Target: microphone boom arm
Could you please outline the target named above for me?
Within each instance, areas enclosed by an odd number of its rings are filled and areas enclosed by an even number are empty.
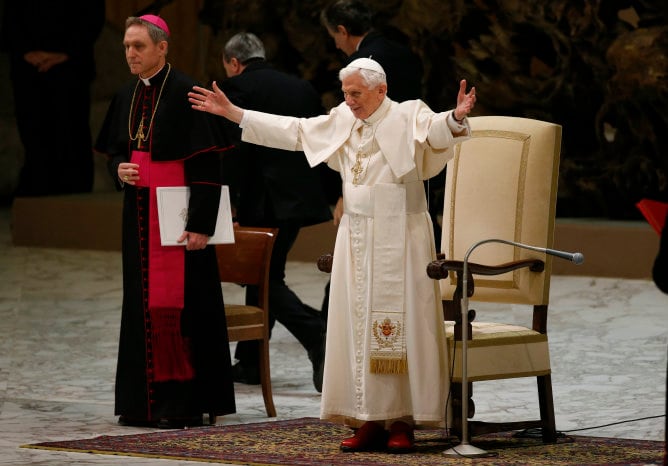
[[[484,244],[493,242],[500,243],[547,254],[569,260],[578,265],[584,262],[584,255],[579,252],[571,253],[552,249],[533,246],[507,240],[493,238],[479,241],[473,244],[467,251],[464,257],[462,269],[462,299],[461,308],[462,320],[461,324],[462,328],[462,379],[461,383],[462,389],[462,412],[461,416],[462,426],[461,440],[459,446],[451,448],[443,452],[443,455],[450,457],[483,457],[489,455],[486,451],[471,445],[468,441],[468,380],[467,376],[468,322],[469,301],[468,294],[468,269],[469,257],[476,248]]]

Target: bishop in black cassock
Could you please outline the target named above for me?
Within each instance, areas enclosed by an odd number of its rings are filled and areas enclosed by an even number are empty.
[[[218,126],[206,115],[191,109],[186,96],[195,81],[164,62],[158,74],[131,82],[120,90],[113,100],[96,143],[96,150],[107,155],[111,172],[119,188],[124,190],[122,249],[123,253],[123,300],[115,394],[115,414],[121,416],[120,422],[135,425],[157,425],[161,427],[181,427],[201,424],[203,412],[213,417],[235,412],[231,364],[223,301],[214,247],[210,245],[198,250],[189,250],[183,246],[161,246],[157,216],[156,186],[190,186],[190,195],[186,231],[210,236],[214,233],[220,196],[220,155],[227,146]],[[121,176],[121,170],[129,161],[138,165],[137,177]],[[142,27],[154,27],[155,17],[149,15],[137,24]]]

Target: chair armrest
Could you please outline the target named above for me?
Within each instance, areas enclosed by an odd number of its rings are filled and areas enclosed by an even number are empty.
[[[333,257],[333,253],[327,253],[320,256],[317,261],[317,266],[320,271],[327,273],[331,273],[332,267]]]
[[[497,265],[486,265],[469,262],[467,268],[471,274],[491,276],[489,275],[498,275],[522,268],[528,268],[533,272],[542,272],[544,269],[544,261],[537,259],[525,259],[523,260],[513,261]],[[433,261],[427,266],[427,272],[430,278],[437,279],[445,279],[448,275],[448,271],[458,272],[463,273],[463,261],[451,260],[444,259]]]
[[[533,272],[543,272],[545,264],[541,259],[523,259],[525,260],[513,261],[493,266],[474,263],[469,262],[467,266],[467,293],[469,297],[473,295],[474,285],[473,274],[486,276],[503,274],[521,268],[528,268]],[[463,261],[442,259],[433,261],[427,265],[427,273],[430,278],[438,280],[447,278],[449,271],[456,272],[459,278],[463,273]]]

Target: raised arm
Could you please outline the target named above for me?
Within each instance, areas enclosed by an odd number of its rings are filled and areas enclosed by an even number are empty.
[[[460,81],[460,86],[457,97],[457,105],[453,113],[454,118],[459,121],[463,120],[472,110],[476,102],[475,87],[472,87],[470,91],[466,94],[467,83],[464,79]]]
[[[212,85],[213,90],[209,90],[198,86],[194,86],[192,91],[188,93],[188,99],[191,104],[193,109],[200,111],[204,111],[224,117],[236,123],[240,123],[243,117],[244,109],[232,104],[225,94],[223,93],[214,81]]]

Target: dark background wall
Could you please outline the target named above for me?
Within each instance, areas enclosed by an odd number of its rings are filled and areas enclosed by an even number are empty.
[[[425,66],[424,98],[436,111],[453,107],[459,79],[465,78],[477,88],[478,101],[476,115],[500,114],[542,119],[564,125],[558,215],[562,217],[595,217],[615,219],[640,219],[634,204],[643,196],[668,201],[668,4],[663,0],[632,1],[598,0],[496,0],[368,0],[378,13],[378,27],[400,40],[406,40],[422,58]],[[319,13],[326,1],[270,0],[107,0],[107,26],[97,45],[98,78],[95,84],[92,124],[95,135],[112,91],[129,76],[121,45],[125,17],[147,9],[159,10],[172,29],[169,62],[205,82],[225,77],[219,61],[221,43],[242,29],[257,33],[266,43],[270,60],[280,68],[309,79],[321,93],[326,109],[340,100],[336,75],[343,58],[319,22]],[[14,129],[5,55],[0,56],[0,197],[10,194],[23,155]],[[94,190],[111,190],[101,162]]]

